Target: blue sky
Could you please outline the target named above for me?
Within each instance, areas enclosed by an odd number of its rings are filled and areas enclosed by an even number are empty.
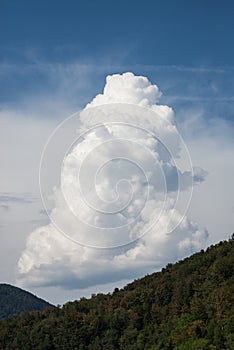
[[[117,60],[121,57],[124,64],[163,65],[169,65],[228,66],[232,65],[233,49],[232,41],[233,37],[233,17],[234,5],[231,0],[224,0],[186,1],[182,0],[172,1],[168,0],[128,1],[101,0],[97,1],[56,1],[56,3],[49,1],[31,2],[33,1],[1,1],[1,59],[23,60],[22,51],[34,49],[47,59],[59,62],[73,61],[79,59],[85,62],[89,59],[104,59],[106,55],[112,54],[112,60],[117,55]]]
[[[0,100],[1,144],[0,216],[1,248],[0,277],[3,282],[16,283],[17,275],[17,263],[31,231],[48,222],[42,207],[38,185],[38,167],[42,150],[47,139],[56,126],[69,115],[82,108],[104,89],[106,75],[130,71],[137,75],[147,76],[152,83],[157,85],[163,94],[160,103],[170,106],[174,109],[179,130],[188,145],[194,165],[200,166],[208,172],[207,180],[195,189],[189,213],[202,227],[206,227],[210,234],[208,243],[214,243],[229,236],[233,231],[234,197],[232,179],[234,175],[233,155],[234,149],[233,135],[234,131],[234,48],[233,44],[234,30],[234,2],[230,0],[206,0],[200,1],[166,0],[142,1],[136,0],[56,1],[25,1],[1,0],[0,5]],[[110,283],[104,284],[85,289],[72,291],[56,290],[51,286],[38,288],[32,285],[29,289],[53,302],[62,303],[69,299],[99,291],[108,291],[127,282]]]
[[[55,2],[41,1],[2,1],[0,6],[0,27],[1,97],[1,104],[23,102],[29,95],[56,94],[61,82],[57,73],[53,73],[48,65],[67,67],[78,62],[83,68],[73,73],[73,80],[80,81],[85,76],[86,83],[79,92],[81,105],[88,98],[96,94],[103,86],[103,82],[107,73],[131,70],[138,74],[149,75],[152,80],[156,79],[158,84],[168,98],[172,98],[174,105],[189,98],[189,103],[202,101],[206,106],[211,99],[213,103],[209,105],[210,115],[216,114],[217,103],[225,109],[223,117],[231,119],[231,106],[234,93],[233,64],[234,48],[232,43],[234,35],[233,19],[234,15],[234,5],[232,0],[178,1],[111,1],[102,0],[98,1],[59,1]],[[67,90],[61,92],[74,108],[78,107],[77,98],[72,102],[72,92],[67,96]],[[74,96],[77,92],[74,81]],[[72,80],[70,75],[65,78]]]

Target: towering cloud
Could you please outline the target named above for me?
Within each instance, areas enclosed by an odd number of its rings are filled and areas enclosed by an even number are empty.
[[[162,267],[165,263],[175,261],[201,248],[208,234],[185,216],[191,196],[193,184],[204,180],[205,172],[201,169],[192,169],[190,157],[175,125],[174,114],[171,108],[158,104],[161,94],[157,86],[151,84],[147,78],[126,73],[107,77],[103,94],[98,95],[78,114],[69,119],[69,128],[74,121],[74,129],[78,125],[80,130],[75,140],[67,140],[69,144],[59,170],[60,183],[53,190],[53,205],[50,212],[51,223],[32,232],[28,238],[26,248],[19,261],[19,279],[22,284],[37,285],[59,285],[69,288],[81,288],[86,286],[135,277]],[[46,175],[41,182],[43,199],[46,206],[51,196],[46,195],[45,187]],[[44,153],[50,152],[49,148],[53,149],[52,155],[56,153],[56,142],[52,146],[49,142]],[[66,125],[63,124],[58,132],[66,139]]]

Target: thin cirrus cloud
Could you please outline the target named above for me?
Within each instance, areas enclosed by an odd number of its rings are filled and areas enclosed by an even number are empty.
[[[156,85],[151,84],[147,78],[129,73],[107,76],[103,93],[97,95],[80,113],[78,122],[81,130],[86,130],[79,141],[74,143],[63,159],[61,170],[61,182],[53,190],[53,206],[49,214],[51,219],[50,224],[36,229],[28,236],[25,249],[22,253],[18,263],[18,284],[36,286],[61,286],[68,289],[85,288],[93,285],[135,277],[160,268],[169,261],[175,261],[188,255],[204,246],[209,233],[186,216],[187,207],[177,205],[178,193],[183,192],[189,202],[193,183],[204,182],[207,172],[198,167],[193,169],[184,163],[184,170],[176,165],[181,155],[181,139],[175,124],[174,113],[170,107],[158,103],[161,97],[161,93]]]
[[[7,193],[0,193],[0,201],[4,203],[32,203],[39,199],[35,198],[29,194],[25,193],[25,194],[20,193],[22,194],[18,195],[20,194],[15,194],[9,193],[5,192]]]

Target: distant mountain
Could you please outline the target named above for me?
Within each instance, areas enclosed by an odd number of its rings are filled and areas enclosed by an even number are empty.
[[[181,261],[175,264],[169,264],[161,271],[137,280],[120,290],[116,288],[112,294],[101,294],[93,295],[91,299],[82,298],[81,300],[67,303],[62,308],[48,309],[41,312],[29,312],[0,322],[0,349],[9,350],[55,350],[59,349],[74,350],[196,350],[234,350],[234,235],[230,240],[222,242]]]
[[[17,287],[7,284],[0,284],[0,320],[8,317],[14,315],[18,315],[26,311],[38,310],[42,310],[46,307],[52,307],[52,305],[28,292]]]

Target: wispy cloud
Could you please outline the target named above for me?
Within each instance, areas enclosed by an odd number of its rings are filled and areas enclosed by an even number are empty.
[[[33,196],[29,193],[19,193],[21,194],[16,193],[2,192],[0,194],[0,202],[5,203],[13,204],[16,203],[24,203],[22,204],[29,203],[27,204],[33,203],[39,199]]]
[[[9,206],[9,205],[4,204],[0,202],[0,210],[4,211],[8,211],[10,207]]]
[[[182,101],[191,102],[206,102],[215,103],[230,102],[234,102],[234,96],[226,97],[218,96],[201,97],[203,96],[191,96],[185,95],[187,96],[175,95],[170,95],[166,97],[165,96],[164,100],[170,102]]]
[[[168,71],[172,72],[174,71],[192,73],[213,73],[222,74],[228,71],[232,71],[234,70],[234,66],[202,66],[196,65],[192,66],[174,65],[144,65],[138,64],[134,66],[131,67],[134,68],[138,68],[142,70],[147,70],[151,72],[156,71],[158,72],[163,71]]]

